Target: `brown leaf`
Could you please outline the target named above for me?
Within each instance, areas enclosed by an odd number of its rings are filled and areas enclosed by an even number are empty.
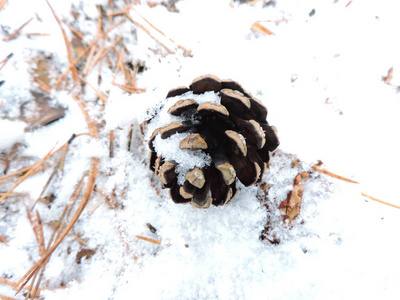
[[[284,213],[284,220],[289,220],[289,224],[299,215],[301,207],[301,203],[304,190],[305,187],[304,182],[308,177],[308,173],[304,172],[300,173],[295,177],[292,191],[289,192],[286,200],[281,203],[279,207]]]

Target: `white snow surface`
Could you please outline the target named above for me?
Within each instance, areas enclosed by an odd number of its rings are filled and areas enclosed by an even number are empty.
[[[398,188],[400,164],[398,138],[400,127],[400,75],[400,8],[396,1],[349,0],[276,0],[274,5],[264,5],[267,0],[250,5],[224,0],[181,0],[175,3],[178,12],[170,12],[162,5],[148,5],[147,1],[139,1],[133,8],[174,41],[166,39],[164,44],[175,52],[170,53],[144,31],[127,21],[109,36],[123,36],[132,63],[143,62],[147,69],[137,75],[137,86],[146,89],[145,93],[129,95],[111,84],[114,72],[104,64],[101,85],[93,75],[85,79],[109,97],[103,111],[92,89],[86,87],[85,96],[90,114],[104,125],[97,141],[80,135],[71,144],[63,169],[47,192],[56,196],[50,208],[40,202],[35,206],[42,218],[45,240],[49,239],[52,229],[48,224],[57,221],[78,181],[89,167],[91,157],[100,158],[100,170],[95,186],[105,194],[115,194],[118,206],[112,210],[99,192],[94,194],[71,233],[53,254],[44,274],[42,296],[46,299],[378,299],[399,299],[400,242],[396,231],[400,226],[400,210],[361,197],[361,191],[400,206]],[[263,178],[269,186],[268,212],[260,200],[260,186],[243,187],[228,205],[201,210],[188,205],[175,205],[147,165],[147,141],[139,134],[139,124],[145,119],[147,110],[164,101],[169,88],[189,85],[194,78],[206,73],[237,81],[267,106],[269,123],[277,127],[281,145],[275,153]],[[55,145],[60,145],[76,134],[88,132],[85,121],[69,90],[52,91],[52,101],[67,108],[64,119],[30,132],[24,132],[24,123],[18,120],[19,106],[32,99],[31,90],[38,90],[29,73],[35,66],[33,58],[44,53],[52,56],[52,60],[62,71],[69,67],[63,37],[45,0],[10,0],[0,12],[0,62],[12,52],[12,57],[0,70],[0,131],[1,170],[6,170],[7,154],[16,142],[23,144],[19,151],[26,159],[19,165],[11,165],[10,173],[38,161]],[[46,170],[26,180],[15,192],[24,193],[24,197],[9,197],[0,203],[0,234],[7,242],[0,242],[0,278],[17,282],[41,256],[26,212],[40,194],[51,172]],[[293,186],[293,179],[299,172],[308,171],[319,160],[323,161],[323,168],[358,181],[359,185],[343,182],[314,172],[306,183],[300,214],[290,226],[283,224],[279,206]],[[96,34],[98,9],[96,5],[108,5],[109,1],[49,1],[62,21],[68,24],[75,22],[90,44]],[[267,221],[272,227],[271,233],[281,240],[277,245],[258,239]],[[264,35],[249,29],[256,20],[272,31],[274,35]],[[0,282],[0,295],[24,300],[8,286]],[[32,17],[31,21],[14,41],[2,40]],[[76,261],[76,255],[82,248],[96,249],[94,256]],[[115,131],[114,157],[109,157],[109,130]],[[389,85],[382,80],[392,66],[394,72]],[[114,12],[123,9],[127,3],[114,0]],[[136,238],[137,235],[162,241],[159,245]],[[129,151],[126,146],[131,125],[134,132]],[[192,51],[193,57],[184,55],[178,44]],[[50,33],[45,36],[25,36],[30,32]],[[82,12],[77,20],[73,20],[71,10]],[[148,222],[158,230],[153,234],[146,226]],[[76,240],[77,235],[88,243],[85,247]],[[293,168],[292,161],[297,158],[302,162]]]

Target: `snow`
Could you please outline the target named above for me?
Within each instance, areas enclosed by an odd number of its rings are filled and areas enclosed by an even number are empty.
[[[55,146],[59,147],[74,134],[88,133],[87,124],[72,94],[82,92],[90,113],[98,124],[99,140],[86,135],[78,136],[71,142],[62,173],[58,173],[44,195],[56,195],[50,206],[40,202],[35,206],[42,219],[46,242],[52,233],[50,222],[57,221],[77,184],[88,169],[93,156],[100,160],[96,190],[76,225],[52,256],[44,274],[41,295],[46,299],[341,299],[398,299],[399,263],[400,244],[395,230],[400,226],[399,210],[361,197],[363,192],[400,206],[397,194],[400,164],[398,139],[400,102],[399,90],[400,46],[397,40],[400,26],[399,7],[394,1],[277,0],[274,5],[264,6],[265,0],[252,5],[224,0],[180,0],[175,3],[178,12],[170,12],[162,4],[153,6],[142,0],[130,12],[131,18],[146,25],[141,15],[166,35],[154,32],[166,48],[129,20],[113,30],[105,46],[121,35],[127,53],[122,63],[143,63],[146,69],[136,75],[137,87],[147,89],[143,94],[129,94],[112,84],[115,69],[105,62],[102,66],[102,78],[99,84],[96,68],[85,79],[107,97],[107,103],[101,103],[93,89],[87,86],[80,92],[78,87],[51,91],[51,102],[66,108],[64,118],[30,132],[25,130],[29,125],[19,119],[20,106],[27,101],[33,101],[32,91],[40,91],[32,76],[38,57],[51,55],[51,62],[61,74],[68,68],[67,54],[61,33],[46,1],[9,1],[0,12],[2,27],[0,34],[0,94],[0,166],[5,175],[37,162]],[[243,187],[228,205],[201,210],[191,206],[174,204],[147,165],[147,141],[154,128],[178,119],[165,113],[176,100],[199,97],[190,94],[164,99],[169,89],[189,85],[194,78],[206,74],[236,80],[268,107],[268,123],[276,126],[281,143],[263,179],[269,185],[268,211],[258,199],[263,196],[259,186]],[[23,195],[10,197],[0,202],[0,237],[5,237],[6,242],[0,241],[0,278],[17,282],[41,256],[27,214],[40,193],[53,169],[49,168],[29,178],[14,191]],[[107,13],[124,9],[127,5],[122,1],[114,1],[114,10],[107,6],[110,1],[49,1],[60,19],[85,34],[84,42],[89,43],[96,37],[98,5],[104,5]],[[293,187],[293,180],[299,172],[308,171],[321,159],[323,168],[362,183],[352,185],[313,171],[305,185],[301,213],[290,226],[283,223],[279,206]],[[147,116],[148,109],[158,108],[161,102],[165,111],[157,116],[144,138],[139,131],[139,125]],[[270,233],[281,241],[277,245],[258,239],[267,221],[272,225]],[[76,262],[76,255],[83,248],[97,251],[92,257]],[[2,40],[32,17],[31,21],[13,41]],[[249,29],[257,20],[274,35],[264,35]],[[0,295],[20,299],[9,286],[0,283]],[[115,134],[113,157],[109,157],[110,130]],[[174,151],[171,144],[156,146],[172,157]],[[392,66],[394,75],[388,85],[382,80]],[[161,241],[160,246],[134,237],[141,236]],[[112,208],[104,195],[115,195],[116,206]],[[209,93],[207,100],[219,101],[217,94]],[[180,45],[194,53],[192,58],[176,45]],[[148,222],[158,230],[153,234],[146,226]],[[50,34],[45,36],[25,36],[35,32]],[[6,192],[11,185],[1,185],[1,193]],[[74,37],[68,27],[64,26],[69,38]],[[14,54],[5,64],[1,63],[10,53]],[[76,21],[70,11],[79,12]],[[301,161],[296,167],[292,164],[297,158]],[[124,82],[119,74],[114,81]]]

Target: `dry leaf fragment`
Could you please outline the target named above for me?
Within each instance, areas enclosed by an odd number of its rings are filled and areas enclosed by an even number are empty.
[[[304,190],[305,186],[304,182],[309,176],[308,172],[302,172],[295,177],[292,191],[288,192],[287,199],[280,204],[279,208],[284,212],[284,217],[283,215],[284,220],[289,220],[289,224],[299,215],[301,207],[301,203]]]
[[[2,243],[6,243],[7,241],[6,237],[1,235],[0,236],[0,242]]]
[[[81,261],[83,258],[88,259],[92,257],[96,252],[96,250],[90,249],[82,249],[77,253],[76,258],[76,263],[79,264],[81,263]]]
[[[393,79],[393,73],[394,69],[392,66],[388,71],[387,75],[382,77],[382,79],[386,85],[387,84],[390,85],[391,83],[392,77]]]

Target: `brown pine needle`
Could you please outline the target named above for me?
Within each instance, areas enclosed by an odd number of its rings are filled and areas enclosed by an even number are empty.
[[[75,66],[73,57],[72,52],[72,48],[65,31],[60,20],[56,14],[54,10],[50,4],[48,0],[46,0],[47,3],[51,10],[53,15],[57,22],[59,26],[63,36],[67,51],[69,63],[70,63],[70,68],[72,73],[72,77],[74,82],[78,82],[78,75],[77,70]]]
[[[386,202],[375,197],[374,197],[362,192],[361,195],[365,197],[378,202],[386,205],[400,209],[400,206],[390,203]]]
[[[5,236],[0,235],[0,242],[3,243],[7,243],[7,240]]]
[[[105,103],[107,103],[107,99],[105,95],[98,90],[85,79],[83,77],[79,77],[79,78],[93,89],[101,100]]]
[[[257,3],[261,1],[264,1],[262,0],[254,0],[249,2],[248,1],[247,5],[251,6],[256,4]]]
[[[353,180],[336,174],[321,168],[315,165],[311,167],[314,169],[314,170],[327,175],[334,178],[351,183],[359,184],[359,182]]]
[[[118,22],[114,25],[111,27],[100,36],[96,37],[95,40],[90,43],[88,47],[86,47],[74,61],[72,65],[70,65],[68,69],[62,74],[56,82],[55,84],[56,86],[61,83],[61,82],[76,65],[86,54],[87,52],[93,48],[100,39],[107,36],[107,34],[125,22],[125,19],[122,19],[122,20]]]
[[[0,299],[3,300],[17,300],[17,299],[5,296],[0,294]]]
[[[3,195],[0,199],[0,204],[15,188],[27,178],[32,175],[33,172],[39,167],[40,167],[47,158],[54,154],[53,152],[54,148],[54,146],[40,161],[33,165],[33,167],[22,176],[19,179],[9,191]]]
[[[33,20],[33,17],[31,18],[22,25],[10,35],[8,37],[4,38],[3,39],[4,42],[6,42],[16,38],[20,35],[21,30]]]
[[[27,33],[24,35],[28,37],[37,36],[50,36],[50,35],[49,33],[31,32],[33,33]]]
[[[98,158],[92,158],[91,168],[89,174],[89,176],[84,193],[77,209],[66,227],[63,232],[60,236],[54,243],[44,254],[32,268],[17,282],[18,289],[16,293],[17,295],[29,281],[38,271],[60,244],[76,222],[85,208],[87,203],[94,188],[95,182],[97,177],[99,160]]]
[[[134,10],[148,25],[159,33],[167,39],[174,44],[179,48],[183,50],[188,56],[193,57],[193,55],[191,51],[186,49],[186,48],[178,44],[172,39],[163,33],[161,30],[156,27],[149,21],[144,17],[133,7],[132,6],[132,10]]]
[[[8,54],[6,58],[3,59],[0,63],[0,70],[2,69],[13,55],[13,53],[9,53],[11,54]]]
[[[261,24],[258,21],[256,22],[251,25],[251,29],[253,29],[253,30],[261,33],[267,35],[274,35],[274,33],[270,30]]]
[[[9,0],[0,0],[0,12],[2,10],[5,5],[8,1]]]
[[[135,237],[142,240],[156,244],[160,245],[162,241],[161,240],[157,240],[141,236],[137,235]]]
[[[347,182],[352,183],[359,184],[359,182],[353,180],[336,174],[321,168],[315,165],[311,167],[313,168],[313,169],[319,172],[327,175],[334,178]],[[400,209],[400,206],[384,201],[372,196],[367,194],[363,192],[361,192],[361,195],[365,197],[380,203],[396,208]]]
[[[90,66],[88,69],[87,73],[84,74],[89,74],[91,71],[100,60],[105,57],[112,48],[118,43],[119,43],[122,38],[122,36],[119,36],[108,48],[103,51],[104,48],[103,44],[102,46],[99,50],[95,57],[94,57]]]
[[[164,43],[158,39],[151,33],[149,29],[148,29],[140,23],[132,18],[129,14],[129,10],[128,12],[125,12],[126,17],[133,23],[144,31],[153,39],[158,43],[164,47],[170,54],[176,54],[174,53],[176,52],[171,49]]]

